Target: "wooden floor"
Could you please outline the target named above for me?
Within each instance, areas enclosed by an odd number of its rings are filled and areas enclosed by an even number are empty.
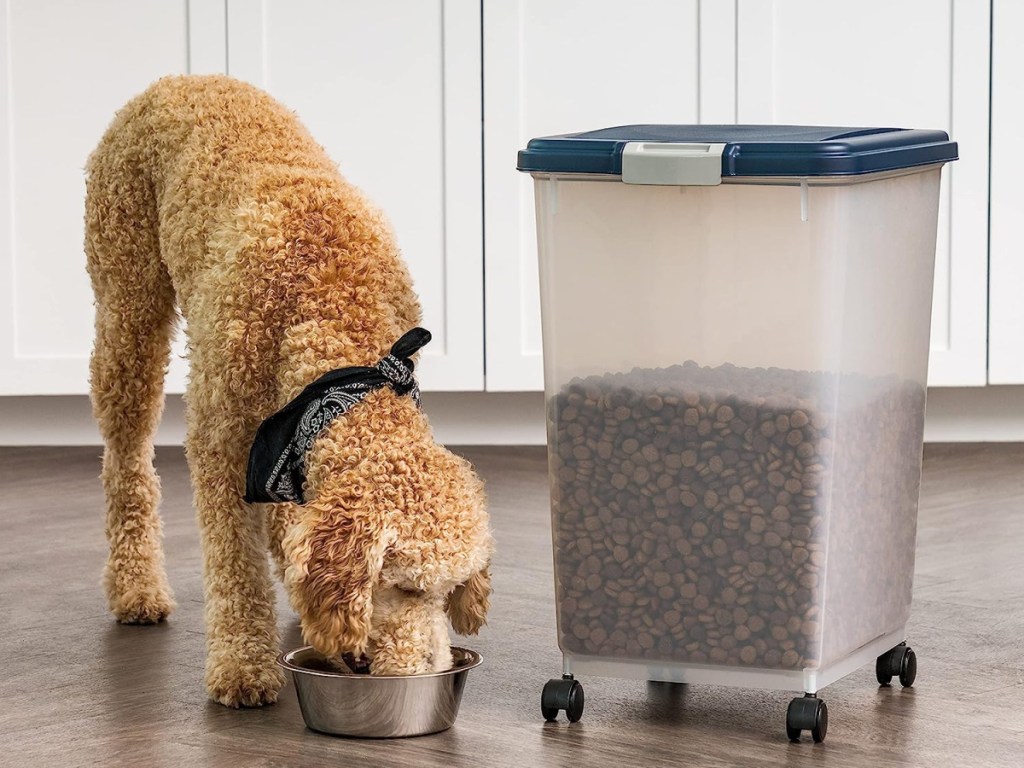
[[[118,627],[106,613],[98,584],[104,553],[97,449],[0,449],[0,655],[0,766],[128,765],[149,766],[529,766],[929,766],[1024,766],[1024,446],[937,446],[927,449],[914,610],[908,637],[920,658],[917,687],[879,689],[867,667],[823,691],[832,719],[826,744],[788,744],[783,733],[784,709],[791,694],[701,687],[647,691],[642,683],[586,678],[587,709],[580,724],[543,724],[539,714],[540,686],[561,670],[555,636],[544,450],[538,449],[466,449],[487,481],[499,549],[494,570],[496,593],[490,626],[469,644],[484,654],[485,664],[470,677],[459,721],[450,732],[429,737],[387,742],[351,741],[321,736],[304,729],[293,691],[285,689],[280,704],[263,710],[231,711],[207,702],[201,685],[203,641],[199,547],[183,458],[178,450],[160,450],[168,564],[179,607],[168,623],[153,627]],[[294,618],[282,599],[281,620],[286,645],[299,644]]]

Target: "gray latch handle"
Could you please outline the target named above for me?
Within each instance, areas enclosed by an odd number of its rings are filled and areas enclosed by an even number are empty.
[[[625,147],[622,156],[622,181],[629,184],[654,185],[694,185],[705,186],[721,184],[721,158],[726,145],[722,143],[672,143],[628,142]]]

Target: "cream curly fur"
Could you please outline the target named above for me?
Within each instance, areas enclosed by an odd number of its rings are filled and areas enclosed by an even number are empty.
[[[102,475],[107,498],[106,531],[110,547],[104,581],[110,609],[122,623],[151,623],[163,620],[174,606],[165,575],[152,440],[163,406],[163,383],[177,308],[186,319],[190,365],[187,450],[203,547],[207,637],[206,685],[212,698],[231,707],[273,703],[284,680],[275,662],[278,638],[267,551],[275,558],[308,641],[326,654],[367,653],[373,673],[408,674],[444,668],[451,662],[444,611],[460,632],[478,632],[487,612],[490,589],[487,568],[492,548],[482,486],[470,466],[434,441],[428,422],[410,399],[381,389],[336,421],[317,439],[308,457],[308,505],[248,505],[242,501],[247,454],[257,426],[319,375],[337,367],[373,364],[420,318],[419,303],[386,221],[340,173],[291,113],[261,91],[225,76],[163,78],[120,110],[87,164],[86,253],[96,300],[96,341],[91,363],[92,404],[106,444]]]

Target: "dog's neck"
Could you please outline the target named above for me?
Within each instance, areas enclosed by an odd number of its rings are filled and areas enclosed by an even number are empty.
[[[292,399],[307,385],[329,371],[350,366],[373,366],[388,352],[400,332],[393,321],[380,323],[378,327],[370,327],[364,323],[357,328],[347,319],[311,320],[289,327],[282,340],[277,379],[280,406]]]
[[[389,389],[383,389],[370,394],[360,403],[330,424],[313,443],[307,457],[309,489],[308,498],[315,498],[333,486],[338,493],[344,489],[343,474],[357,463],[366,460],[376,461],[381,455],[393,453],[400,450],[413,452],[433,443],[433,437],[423,413],[410,397],[397,395]],[[382,499],[395,492],[394,487],[386,488],[382,487],[375,490]],[[350,441],[352,435],[360,435],[359,447],[353,447]],[[394,498],[390,500],[396,503],[384,506],[401,507]]]

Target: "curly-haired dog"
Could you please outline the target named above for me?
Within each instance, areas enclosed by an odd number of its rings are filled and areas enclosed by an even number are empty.
[[[187,452],[203,546],[207,637],[206,683],[212,698],[229,706],[273,703],[284,680],[275,663],[278,639],[267,547],[277,561],[307,641],[329,656],[367,654],[373,673],[414,673],[444,668],[451,663],[445,613],[460,633],[477,632],[488,610],[491,542],[481,484],[468,464],[436,443],[415,399],[388,385],[371,388],[346,412],[326,420],[304,453],[306,503],[249,504],[244,499],[247,460],[258,426],[326,372],[352,366],[374,366],[421,316],[407,271],[383,217],[352,187],[291,113],[257,89],[226,77],[165,77],[121,109],[89,160],[85,250],[96,301],[96,340],[90,368],[94,411],[106,444],[102,474],[107,499],[106,532],[110,547],[104,581],[111,611],[124,623],[151,623],[163,620],[174,606],[164,570],[152,440],[163,406],[162,388],[177,308],[186,319],[191,368],[187,396]]]

